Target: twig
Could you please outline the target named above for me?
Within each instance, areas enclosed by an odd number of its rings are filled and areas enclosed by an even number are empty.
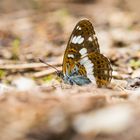
[[[45,67],[49,67],[41,63],[29,63],[27,64],[2,64],[0,65],[0,69],[8,70],[12,70],[15,69],[13,70],[17,69],[15,70],[29,69],[40,68]],[[50,64],[54,66],[58,66],[59,65],[60,67],[61,64],[57,62],[51,62]]]
[[[45,76],[53,73],[56,72],[54,69],[46,69],[48,70],[44,70],[39,72],[34,73],[33,77],[37,78]],[[61,67],[57,67],[58,70],[61,70],[63,68]]]

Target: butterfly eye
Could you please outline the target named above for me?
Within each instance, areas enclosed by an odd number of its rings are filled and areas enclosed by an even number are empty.
[[[60,71],[58,71],[57,74],[57,76],[63,79],[63,77],[64,77],[62,72]]]

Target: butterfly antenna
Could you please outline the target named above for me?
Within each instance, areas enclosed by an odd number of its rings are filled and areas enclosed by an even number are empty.
[[[40,62],[45,64],[50,67],[56,70],[56,73],[59,73],[60,72],[57,68],[50,64],[39,58],[39,60]]]

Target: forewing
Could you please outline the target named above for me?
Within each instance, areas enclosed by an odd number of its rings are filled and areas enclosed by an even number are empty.
[[[83,19],[78,22],[73,31],[68,42],[66,50],[64,55],[63,62],[63,74],[67,73],[66,72],[66,70],[69,74],[74,67],[76,63],[78,66],[78,67],[80,66],[79,74],[83,75],[87,74],[86,73],[85,67],[77,63],[81,58],[81,57],[85,57],[82,55],[86,55],[91,52],[100,52],[99,47],[98,41],[96,36],[95,33],[94,29],[90,21],[86,19]]]

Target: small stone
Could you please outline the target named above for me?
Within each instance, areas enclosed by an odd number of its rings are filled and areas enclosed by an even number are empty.
[[[23,91],[29,90],[34,88],[36,85],[35,83],[32,79],[23,77],[20,77],[16,79],[12,82],[12,86],[13,84],[18,90]]]
[[[6,85],[2,83],[0,83],[0,95],[1,95],[10,89],[11,88]]]
[[[87,134],[104,133],[108,134],[117,133],[122,131],[128,128],[132,122],[133,118],[133,115],[131,107],[127,105],[115,105],[117,106],[107,107],[103,109],[88,113],[89,114],[78,115],[80,116],[75,117],[73,124],[76,131],[83,134]]]

